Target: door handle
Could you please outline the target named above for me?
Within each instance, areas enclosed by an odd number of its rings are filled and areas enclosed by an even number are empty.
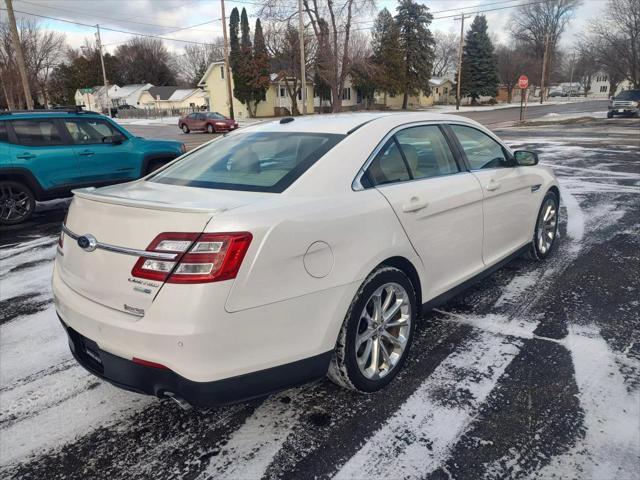
[[[421,210],[427,207],[428,203],[420,200],[419,197],[411,197],[410,203],[402,205],[402,211],[406,213],[416,212]]]
[[[501,185],[500,183],[493,179],[492,178],[486,187],[486,189],[489,191],[494,191],[499,189]]]
[[[94,155],[94,152],[90,150],[83,150],[85,151],[81,151],[79,154],[83,156],[90,156]]]
[[[36,158],[36,155],[29,153],[24,153],[16,156],[16,158],[21,159],[27,160]]]

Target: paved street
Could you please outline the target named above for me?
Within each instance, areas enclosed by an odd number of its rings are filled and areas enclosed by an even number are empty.
[[[364,396],[340,389],[327,380],[242,405],[184,412],[172,403],[118,390],[88,374],[72,360],[64,333],[56,318],[49,283],[58,234],[66,203],[47,205],[29,224],[4,230],[0,236],[0,477],[18,479],[313,478],[528,478],[640,479],[640,119],[595,119],[581,124],[498,127],[495,131],[513,147],[535,150],[560,178],[562,202],[559,249],[543,264],[518,259],[422,319],[407,364],[394,383],[380,393]],[[607,108],[602,101],[531,108],[529,117],[558,113],[593,112]],[[211,136],[180,133],[176,126],[130,127],[136,134],[200,142]],[[518,117],[517,108],[467,113],[489,126]]]

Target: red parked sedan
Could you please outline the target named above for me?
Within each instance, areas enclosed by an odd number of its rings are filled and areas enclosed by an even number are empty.
[[[182,129],[184,133],[188,133],[191,131],[206,131],[207,133],[226,132],[234,130],[238,128],[238,124],[235,120],[230,119],[219,113],[215,112],[196,112],[187,115],[179,119],[178,126]]]

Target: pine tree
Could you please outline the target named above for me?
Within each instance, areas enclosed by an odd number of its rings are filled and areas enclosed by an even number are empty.
[[[401,91],[403,84],[402,77],[404,61],[400,41],[400,34],[398,26],[390,12],[385,8],[379,12],[375,21],[372,32],[372,39],[373,61],[376,70],[373,80],[377,88],[385,92],[385,100],[386,98],[386,93],[396,94]]]
[[[233,73],[234,81],[236,80],[235,75],[238,68],[238,60],[240,56],[240,44],[239,35],[240,17],[238,8],[234,7],[231,12],[230,16],[229,33],[230,37],[229,44],[230,42],[229,63]]]
[[[407,109],[408,97],[422,92],[426,95],[430,94],[429,82],[433,66],[435,41],[428,27],[433,19],[427,7],[412,0],[400,0],[395,18],[400,32],[400,44],[404,57],[404,64],[402,74],[403,85],[402,90],[404,94],[402,109]]]
[[[461,95],[471,97],[473,104],[477,103],[477,99],[481,96],[496,97],[499,83],[497,72],[496,59],[494,52],[494,48],[487,32],[487,22],[485,16],[477,15],[465,37],[465,45],[463,51],[461,79]]]
[[[266,100],[266,93],[270,83],[270,60],[265,41],[262,26],[259,17],[255,22],[253,57],[253,79],[252,83],[253,91],[254,113],[257,108],[258,102]]]

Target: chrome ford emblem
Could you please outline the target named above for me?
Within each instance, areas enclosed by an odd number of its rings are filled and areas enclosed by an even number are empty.
[[[97,246],[97,241],[95,237],[89,234],[83,235],[78,238],[77,243],[80,248],[87,252],[91,252],[95,250]]]

